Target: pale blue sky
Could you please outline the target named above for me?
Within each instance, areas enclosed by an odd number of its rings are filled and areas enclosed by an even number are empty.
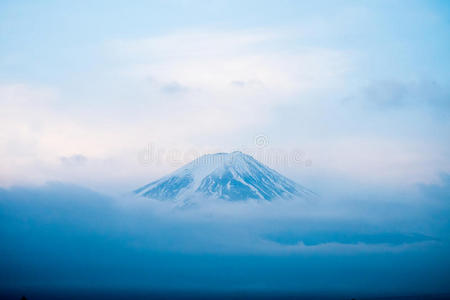
[[[58,180],[94,184],[87,174],[106,179],[98,186],[118,182],[128,182],[124,188],[168,172],[185,161],[169,164],[166,160],[157,166],[142,166],[135,156],[149,144],[166,151],[172,149],[183,153],[193,148],[200,154],[217,150],[227,151],[251,148],[256,134],[266,134],[270,141],[268,150],[284,150],[301,149],[315,166],[307,169],[294,165],[272,166],[299,180],[337,176],[372,183],[412,184],[438,182],[440,174],[450,172],[449,145],[450,81],[450,9],[447,1],[322,1],[312,3],[305,1],[106,1],[1,1],[0,6],[0,93],[2,109],[2,163],[7,166],[0,178],[2,186]],[[69,172],[62,161],[71,156],[85,158],[83,166]]]
[[[133,39],[165,34],[182,29],[190,28],[199,29],[236,30],[260,28],[288,28],[300,31],[305,24],[312,25],[308,39],[298,40],[290,45],[291,47],[312,46],[322,46],[340,49],[356,49],[376,55],[378,59],[369,63],[369,67],[384,75],[389,74],[405,76],[405,72],[416,72],[408,76],[432,76],[444,79],[449,73],[447,54],[449,43],[449,4],[445,1],[365,1],[320,1],[314,4],[298,1],[244,1],[149,1],[96,1],[92,3],[81,1],[2,1],[0,17],[2,68],[2,80],[23,79],[39,80],[43,77],[52,80],[59,77],[61,64],[74,71],[83,67],[91,66],[98,58],[93,50],[104,42],[113,39]]]

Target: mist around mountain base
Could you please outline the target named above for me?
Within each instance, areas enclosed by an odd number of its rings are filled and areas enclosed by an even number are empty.
[[[450,182],[448,176],[442,176],[443,185],[418,186],[414,192],[401,190],[384,191],[346,187],[341,190],[324,189],[315,201],[304,201],[279,199],[272,201],[227,201],[218,199],[197,205],[180,206],[173,202],[150,199],[133,195],[109,197],[81,187],[58,183],[53,183],[38,187],[16,187],[0,190],[0,242],[0,286],[10,289],[16,287],[101,288],[191,290],[246,290],[261,291],[278,290],[304,292],[350,293],[354,295],[379,295],[437,293],[447,292],[450,266],[449,253],[449,202]]]

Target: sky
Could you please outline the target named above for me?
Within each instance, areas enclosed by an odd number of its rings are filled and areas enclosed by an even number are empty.
[[[318,290],[324,280],[332,291],[377,292],[376,286],[393,293],[416,292],[448,292],[450,192],[450,4],[446,1],[105,1],[0,1],[0,215],[0,239],[9,243],[0,250],[7,259],[0,259],[0,286],[28,285],[75,286],[88,280],[106,288],[120,281],[126,287],[203,287],[202,282],[218,288],[225,279],[229,287],[306,290]],[[202,154],[241,150],[321,195],[321,200],[313,205],[247,207],[214,204],[198,211],[178,212],[158,202],[143,203],[128,197],[129,192],[178,168]],[[231,276],[208,277],[214,267]],[[429,274],[425,281],[419,276],[410,274]],[[317,269],[328,269],[326,278]],[[349,273],[341,277],[342,267]],[[145,280],[163,274],[160,279]],[[271,271],[261,276],[263,268]]]
[[[357,180],[362,184],[389,184],[402,185],[439,182],[440,174],[449,172],[449,80],[449,10],[446,1],[379,1],[375,2],[345,1],[318,2],[314,4],[292,1],[278,3],[255,1],[162,1],[129,2],[2,1],[0,12],[0,40],[1,162],[0,185],[42,184],[49,181],[66,181],[106,191],[115,186],[114,192],[122,192],[165,174],[205,153],[239,150],[262,154],[302,152],[303,163],[281,165],[262,159],[268,165],[281,170],[295,179],[316,186],[324,177]],[[143,164],[142,154],[150,148],[161,154]],[[264,136],[263,147],[256,147],[255,138]],[[310,161],[310,168],[304,168],[306,159]]]

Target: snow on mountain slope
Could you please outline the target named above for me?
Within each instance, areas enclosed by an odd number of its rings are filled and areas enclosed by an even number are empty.
[[[254,158],[239,151],[229,153],[221,153],[204,155],[164,177],[134,191],[141,196],[160,200],[181,201],[187,201],[199,198],[209,198],[222,199],[230,201],[236,201],[252,199],[269,201],[278,198],[288,199],[295,198],[308,198],[314,196],[314,193],[255,160]]]

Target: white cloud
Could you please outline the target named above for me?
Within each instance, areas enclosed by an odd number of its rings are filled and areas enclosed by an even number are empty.
[[[118,40],[105,44],[109,60],[103,67],[104,81],[93,81],[82,95],[68,94],[62,89],[16,84],[0,85],[1,117],[0,139],[2,167],[0,182],[2,186],[25,182],[44,182],[48,180],[66,180],[95,187],[112,183],[129,189],[174,169],[169,162],[143,167],[137,156],[151,142],[164,151],[175,149],[185,153],[194,148],[199,155],[209,149],[223,151],[238,150],[241,146],[252,145],[255,134],[266,131],[271,141],[270,147],[303,149],[313,163],[312,171],[337,174],[375,182],[388,181],[399,183],[430,182],[440,172],[449,171],[448,160],[442,147],[431,141],[428,146],[419,146],[419,136],[412,135],[409,142],[379,131],[379,127],[386,131],[394,122],[384,124],[385,119],[351,103],[343,106],[342,101],[354,87],[355,69],[353,53],[322,47],[306,47],[301,43],[303,36],[289,31],[256,30],[250,31],[183,31],[160,36],[130,40]],[[63,166],[61,158],[75,155],[86,157],[86,162],[81,167]],[[404,118],[405,124],[423,116],[419,114]],[[375,128],[367,127],[366,116],[372,117]],[[433,129],[435,123],[429,122],[425,131]],[[292,174],[299,174],[296,170],[287,170]],[[101,72],[94,77],[103,78]]]
[[[145,39],[115,41],[109,45],[114,51],[121,61],[129,61],[122,74],[137,79],[153,78],[161,82],[177,82],[192,89],[210,93],[219,99],[211,99],[211,101],[222,102],[224,97],[228,97],[228,101],[234,101],[234,97],[244,94],[251,103],[252,97],[260,97],[264,101],[268,92],[278,96],[286,95],[326,86],[336,86],[348,70],[350,62],[344,52],[323,48],[309,48],[305,47],[295,50],[288,50],[286,43],[294,41],[300,37],[290,36],[285,32],[260,31],[210,32],[201,31],[181,32]],[[232,82],[258,82],[258,85],[245,85],[253,87],[251,91],[237,90],[233,88]],[[273,97],[269,102],[279,102],[283,99]]]

